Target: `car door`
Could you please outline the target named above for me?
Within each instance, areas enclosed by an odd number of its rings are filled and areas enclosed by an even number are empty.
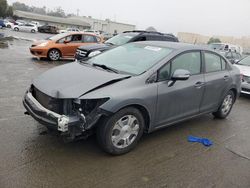
[[[199,108],[201,103],[204,92],[204,76],[202,72],[201,53],[200,51],[188,51],[177,56],[158,71],[158,97],[156,113],[156,125],[159,127],[163,126],[167,123],[171,123],[185,118],[190,116],[194,116],[200,112]],[[184,69],[190,71],[191,75],[188,80],[175,82],[171,80],[171,76],[176,69]]]
[[[72,57],[75,55],[76,51],[77,48],[82,45],[83,35],[81,34],[73,34],[70,42],[66,44],[68,47],[68,55]]]
[[[66,37],[62,38],[56,42],[55,47],[56,48],[60,50],[61,54],[63,57],[67,57],[70,56],[70,46],[69,42],[70,43],[72,39],[72,35],[67,35]]]
[[[19,31],[25,31],[25,24],[20,24],[18,25]]]
[[[201,111],[204,112],[209,111],[216,110],[225,91],[232,80],[229,72],[227,69],[227,62],[220,56],[219,55],[212,52],[205,51],[201,54],[203,54],[203,58],[205,66],[205,75],[204,73],[205,79],[205,90],[203,100],[201,106]]]

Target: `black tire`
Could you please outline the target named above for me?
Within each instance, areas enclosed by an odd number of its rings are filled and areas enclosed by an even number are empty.
[[[49,49],[48,56],[47,54],[48,59],[52,61],[56,61],[60,59],[61,55],[61,52],[57,49],[51,49],[50,51]]]
[[[31,31],[31,33],[35,33],[36,32],[33,28]]]
[[[218,110],[212,114],[217,118],[221,119],[225,119],[228,116],[231,111],[232,108],[235,101],[235,95],[233,91],[231,89],[225,96],[222,101]],[[230,103],[226,109],[226,100],[230,100],[228,101],[228,105]]]
[[[143,116],[139,110],[135,108],[131,107],[129,107],[121,110],[111,116],[106,118],[98,125],[96,134],[98,142],[101,148],[106,152],[113,155],[120,155],[128,152],[132,150],[137,144],[143,133],[145,124]],[[125,122],[127,117],[132,117],[137,119],[133,121],[134,128],[137,126],[138,133],[137,135],[133,135],[133,134],[126,138],[131,139],[131,143],[123,148],[118,148],[120,147],[115,145],[112,140],[112,137],[117,136],[113,133],[118,130],[114,127],[118,124],[116,124],[119,120],[123,120],[123,118],[125,118]],[[119,134],[120,134],[124,133],[124,137],[127,131],[123,131],[121,130]],[[124,142],[121,144],[125,144],[125,140],[121,139],[117,144],[118,145],[120,141]],[[123,129],[124,127],[128,125],[123,125]]]
[[[15,27],[14,29],[15,31],[19,31],[19,28]]]
[[[11,25],[7,25],[6,27],[9,28],[11,28]]]

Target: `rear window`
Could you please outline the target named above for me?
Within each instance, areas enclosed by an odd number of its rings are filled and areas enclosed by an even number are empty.
[[[209,53],[205,52],[205,68],[207,73],[212,72],[221,71],[226,69],[226,62],[219,56],[215,54],[211,53]]]

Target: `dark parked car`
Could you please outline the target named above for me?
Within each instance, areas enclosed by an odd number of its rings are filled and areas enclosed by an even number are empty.
[[[145,31],[136,30],[134,31],[127,31],[121,34],[115,36],[104,42],[104,44],[97,44],[79,47],[76,52],[75,59],[80,60],[87,60],[87,59],[105,51],[118,46],[125,44],[125,43],[143,41],[167,41],[178,42],[178,40],[174,35],[170,34],[162,34],[164,33]]]
[[[42,33],[45,33],[58,34],[59,32],[58,28],[54,26],[47,25],[43,25],[43,26],[38,27],[38,31]]]
[[[218,118],[226,118],[230,112],[233,105],[240,92],[241,79],[239,70],[219,54],[206,48],[180,43],[148,41],[126,44],[110,50],[83,62],[76,62],[51,69],[34,80],[30,88],[26,93],[23,102],[28,114],[38,121],[51,129],[54,129],[71,138],[88,135],[95,131],[101,147],[107,152],[113,154],[123,154],[133,149],[144,132],[148,133],[173,124],[204,114],[211,113]]]
[[[0,28],[2,28],[6,27],[5,22],[4,24],[4,20],[0,20]]]

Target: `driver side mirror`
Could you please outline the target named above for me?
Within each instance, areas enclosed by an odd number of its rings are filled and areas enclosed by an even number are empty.
[[[180,80],[188,80],[191,74],[188,70],[180,69],[176,69],[178,70],[175,70],[171,78],[171,80],[175,81]]]
[[[69,40],[64,40],[64,44],[66,44],[70,42]]]

